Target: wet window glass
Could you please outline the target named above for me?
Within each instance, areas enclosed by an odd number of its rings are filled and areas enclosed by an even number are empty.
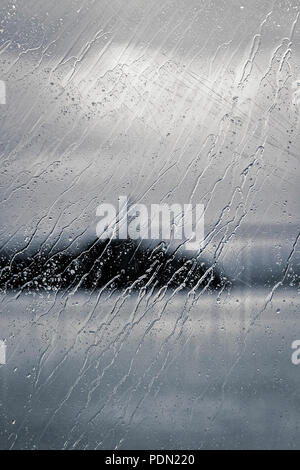
[[[298,0],[198,0],[128,0],[63,0],[56,2],[37,0],[0,0],[0,297],[0,449],[274,449],[299,447],[300,324],[299,289],[300,260],[299,203],[300,22]]]

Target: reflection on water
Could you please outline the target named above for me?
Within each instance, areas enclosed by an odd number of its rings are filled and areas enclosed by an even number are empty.
[[[148,449],[247,448],[298,448],[300,440],[300,400],[299,396],[300,368],[291,363],[291,342],[300,337],[299,305],[296,290],[275,291],[273,298],[267,298],[271,291],[232,291],[218,296],[214,294],[204,294],[198,299],[184,295],[141,298],[137,296],[114,295],[109,298],[100,292],[91,296],[80,294],[68,297],[62,295],[6,297],[1,306],[1,339],[7,340],[7,364],[0,366],[0,421],[0,448],[61,448]]]

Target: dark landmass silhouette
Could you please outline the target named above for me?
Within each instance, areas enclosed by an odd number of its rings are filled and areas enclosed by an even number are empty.
[[[63,250],[52,254],[51,247],[29,255],[24,252],[14,253],[3,253],[0,259],[0,286],[1,290],[41,291],[83,289],[88,290],[102,288],[111,290],[126,289],[132,290],[161,288],[165,286],[169,289],[206,289],[215,290],[224,287],[228,281],[220,274],[215,266],[210,266],[200,258],[185,256],[178,250],[169,251],[164,241],[154,247],[146,248],[137,240],[111,240],[101,241],[97,239],[84,245],[77,254]]]

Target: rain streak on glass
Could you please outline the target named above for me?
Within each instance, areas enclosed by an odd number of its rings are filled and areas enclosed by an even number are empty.
[[[0,1],[0,146],[1,164],[0,197],[0,449],[138,449],[299,448],[299,418],[300,368],[294,346],[300,338],[299,273],[299,215],[300,9],[298,0],[166,0],[159,2],[152,0],[108,0]],[[152,207],[203,207],[204,238],[192,246],[178,236],[179,212],[165,212],[161,219]],[[114,207],[118,228],[128,230],[119,200],[127,201],[126,221],[132,228],[118,239],[103,227],[106,237],[99,236],[100,207]],[[156,236],[148,236],[138,219],[143,214]]]

